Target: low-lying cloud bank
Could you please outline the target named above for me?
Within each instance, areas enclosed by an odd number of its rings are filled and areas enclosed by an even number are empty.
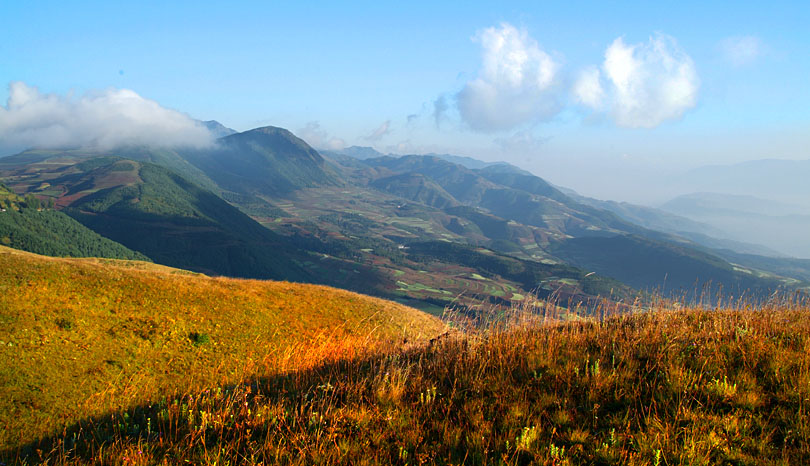
[[[105,150],[128,145],[144,145],[162,147],[204,147],[213,144],[214,138],[201,123],[180,112],[163,107],[155,101],[147,99],[128,89],[111,89],[89,92],[81,96],[49,94],[43,94],[37,88],[22,82],[12,82],[9,86],[9,98],[5,107],[0,106],[0,146],[25,148],[85,147]]]

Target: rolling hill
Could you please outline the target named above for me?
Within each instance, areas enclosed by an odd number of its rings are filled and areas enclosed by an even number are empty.
[[[60,432],[65,425],[147,401],[156,403],[168,396],[201,387],[234,385],[249,377],[300,369],[325,360],[355,356],[381,342],[417,342],[440,334],[444,324],[422,312],[394,303],[328,287],[278,282],[214,278],[144,262],[90,259],[57,259],[0,247],[0,444],[9,447],[32,441],[40,436]]]
[[[0,431],[1,457],[83,462],[305,462],[354,461],[459,463],[497,458],[509,463],[628,462],[754,463],[765,458],[806,458],[808,431],[800,413],[807,394],[807,301],[783,301],[781,310],[720,312],[651,310],[630,286],[682,293],[711,282],[733,296],[768,295],[781,286],[801,287],[809,275],[806,260],[789,262],[795,281],[763,272],[782,259],[715,252],[670,234],[644,228],[612,210],[578,201],[537,176],[503,165],[464,166],[433,156],[325,159],[286,130],[271,127],[225,136],[213,149],[159,151],[132,147],[107,153],[80,151],[31,151],[0,161],[0,174],[25,200],[0,187],[0,202],[53,202],[61,210],[30,213],[64,216],[161,264],[105,259],[54,259],[0,247]],[[454,322],[470,333],[445,333],[442,322],[407,306],[322,286],[209,277],[165,264],[217,275],[273,277],[331,283],[441,310],[455,305]],[[463,326],[490,318],[499,325],[481,332]],[[639,312],[603,320],[587,318],[633,308]]]
[[[303,222],[293,222],[287,217],[256,217],[281,234],[275,234],[210,192],[159,166],[139,161],[95,154],[32,151],[7,160],[1,172],[18,188],[55,201],[62,210],[100,234],[116,240],[162,264],[218,275],[284,279],[328,284],[402,301],[439,314],[446,305],[481,306],[481,300],[493,299],[504,303],[522,299],[537,287],[554,288],[555,279],[565,280],[556,286],[565,287],[567,295],[590,298],[572,279],[585,273],[575,273],[556,278],[552,265],[537,264],[533,269],[542,269],[543,282],[530,283],[491,273],[480,274],[471,263],[445,256],[425,262],[424,255],[410,257],[407,247],[398,248],[397,235],[422,240],[436,240],[432,233],[421,234],[410,225],[425,214],[448,217],[440,211],[424,211],[413,203],[395,211],[398,220],[391,223],[386,219],[395,205],[405,200],[397,197],[381,198],[378,192],[340,186],[295,190],[297,195],[315,190],[314,207],[327,210],[303,212]],[[378,208],[382,200],[384,217],[379,223],[351,211],[359,205],[350,198],[344,211],[335,200],[346,194],[361,196]],[[272,198],[288,210],[298,213],[302,203],[284,204],[285,198]],[[266,203],[257,210],[267,212],[274,204]],[[429,182],[425,192],[438,187]],[[251,211],[250,205],[239,203],[244,210]]]
[[[90,170],[73,189],[102,184],[114,173],[128,172],[133,179],[133,183],[113,186],[90,193],[72,202],[65,210],[72,217],[97,232],[145,254],[161,264],[192,269],[206,273],[239,277],[287,279],[300,281],[307,279],[308,275],[281,246],[284,241],[214,194],[157,165],[122,160]]]
[[[14,181],[16,189],[28,192],[35,191],[40,196],[53,196],[61,194],[58,190],[48,190],[51,178],[60,178],[63,174],[58,171],[60,165],[70,165],[82,162],[86,162],[80,169],[88,169],[103,161],[89,162],[94,159],[123,158],[160,165],[177,173],[204,188],[215,191],[220,188],[201,171],[187,161],[176,149],[142,146],[127,146],[110,150],[102,151],[95,149],[31,149],[8,157],[0,158],[0,173]],[[48,172],[43,180],[42,171]]]
[[[477,169],[468,169],[436,157],[411,155],[398,158],[388,157],[366,159],[361,162],[375,170],[364,174],[376,173],[380,178],[371,182],[370,186],[423,203],[427,200],[439,199],[444,212],[455,217],[447,226],[469,239],[479,236],[485,237],[484,244],[501,252],[521,257],[532,256],[538,247],[549,255],[545,258],[534,257],[535,260],[554,260],[617,279],[639,289],[679,290],[699,288],[706,284],[736,291],[763,292],[778,286],[795,284],[795,280],[780,279],[770,267],[767,272],[754,269],[765,262],[744,261],[746,265],[728,262],[726,256],[682,237],[649,229],[622,218],[628,209],[617,213],[578,201],[536,176],[515,170],[504,170],[499,164]],[[402,183],[392,183],[387,180],[413,179],[420,176],[420,186],[433,186],[431,190],[402,189]],[[661,212],[654,220],[656,224],[669,219]],[[778,270],[790,273],[799,280],[805,280],[786,267]],[[646,211],[638,211],[644,219],[651,215]]]
[[[14,160],[4,162],[6,179],[18,189],[31,189],[34,194],[56,198],[55,204],[74,219],[97,233],[144,255],[159,263],[214,274],[242,277],[304,280],[308,274],[283,251],[290,249],[277,247],[283,241],[213,193],[158,165],[110,156],[91,158],[59,154],[35,163],[13,165]]]
[[[769,274],[759,274],[736,267],[720,257],[699,250],[670,243],[664,243],[633,235],[604,236],[574,238],[555,244],[553,248],[554,253],[570,263],[611,276],[631,286],[641,289],[654,289],[663,294],[676,294],[699,295],[707,285],[720,286],[726,296],[738,296],[743,293],[765,295],[785,284]],[[653,288],[652,283],[658,284]]]
[[[219,139],[214,149],[182,152],[187,161],[201,170],[223,190],[247,196],[256,195],[282,195],[303,187],[340,185],[340,180],[320,154],[286,129],[274,127],[263,127],[240,133],[236,133]]]
[[[435,157],[410,155],[397,158],[388,157],[364,160],[365,164],[377,168],[383,168],[396,174],[415,173],[427,177],[435,182],[456,199],[459,204],[485,209],[495,215],[527,225],[542,228],[559,236],[584,234],[595,230],[618,231],[636,231],[640,229],[608,212],[578,204],[540,178],[532,175],[505,172],[489,167],[476,171]]]
[[[69,257],[95,257],[142,260],[149,260],[146,256],[131,250],[122,245],[104,237],[84,226],[67,215],[51,208],[39,208],[40,200],[29,194],[29,201],[18,196],[4,185],[0,183],[0,244],[14,248],[45,255]]]
[[[577,200],[539,177],[506,164],[490,164],[448,156],[372,157],[379,153],[359,147],[347,151],[352,155],[330,152],[326,159],[286,129],[266,127],[222,137],[214,148],[174,150],[120,149],[107,154],[35,151],[0,160],[0,174],[19,191],[55,197],[57,206],[99,233],[164,264],[228,276],[280,278],[329,284],[395,299],[438,312],[448,304],[475,305],[470,295],[507,304],[538,290],[565,289],[574,300],[591,300],[594,290],[617,288],[586,285],[581,279],[593,271],[603,277],[625,280],[640,289],[660,289],[665,281],[677,289],[699,282],[736,289],[743,285],[759,291],[775,286],[801,286],[805,279],[794,264],[776,269],[771,261],[748,260],[748,256],[726,254],[706,245],[729,245],[705,236],[692,236],[699,241],[637,225],[650,217],[647,211],[606,208]],[[468,251],[534,262],[532,280],[478,270],[481,260],[469,261]],[[447,250],[458,252],[424,259],[413,245],[448,242]],[[660,214],[651,222],[667,226],[678,221]],[[553,271],[562,265],[573,269],[562,276]]]
[[[265,228],[222,198],[165,167],[145,162],[92,152],[76,151],[29,151],[0,161],[0,176],[16,189],[45,200],[53,201],[57,207],[100,235],[124,243],[131,249],[161,264],[189,269],[210,274],[250,278],[272,278],[327,284],[362,292],[370,292],[385,296],[386,279],[367,266],[331,256],[316,254],[296,243]],[[125,148],[110,153],[153,154]]]
[[[546,306],[529,305],[492,317],[490,327],[461,326],[461,330],[412,348],[384,347],[363,357],[327,362],[280,374],[254,378],[249,384],[204,386],[71,425],[66,430],[22,448],[0,449],[0,459],[9,463],[88,464],[424,464],[431,465],[462,464],[630,465],[699,464],[769,465],[806,464],[810,461],[810,431],[805,410],[810,391],[810,321],[806,295],[772,300],[766,308],[699,309],[662,302],[650,309],[613,316],[609,305],[604,319],[577,318],[568,314],[557,315]]]
[[[442,209],[459,205],[455,199],[440,186],[429,178],[417,173],[404,173],[406,174],[396,175],[376,180],[370,186],[428,206]]]

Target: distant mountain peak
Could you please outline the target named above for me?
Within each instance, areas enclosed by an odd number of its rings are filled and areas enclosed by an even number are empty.
[[[382,157],[399,158],[409,158],[418,157],[427,158],[434,161],[440,160],[469,169],[486,169],[492,172],[507,173],[513,173],[527,175],[532,174],[506,162],[501,161],[497,162],[486,162],[469,157],[449,154],[430,153],[424,154],[384,154],[371,147],[365,146],[351,146],[340,150],[326,151],[345,155],[360,160],[365,160]]]
[[[231,135],[237,133],[237,131],[223,125],[219,122],[215,120],[210,120],[206,121],[200,121],[201,124],[206,127],[211,134],[217,139]]]
[[[363,146],[350,146],[338,151],[333,151],[345,155],[361,160],[363,160],[385,156],[386,155],[371,147]]]
[[[265,126],[234,134],[224,138],[222,140],[226,145],[235,146],[239,146],[245,149],[244,144],[252,144],[260,146],[262,151],[270,151],[283,158],[288,158],[300,160],[306,159],[321,165],[324,161],[321,155],[313,148],[303,140],[287,129],[273,126]]]
[[[334,186],[340,184],[337,174],[326,163],[322,156],[314,149],[287,129],[271,126],[265,126],[230,135],[220,139],[218,146],[207,151],[197,151],[189,154],[189,161],[208,176],[222,189],[241,194],[272,193],[276,195],[307,187],[324,186]]]
[[[263,134],[272,135],[295,136],[292,132],[284,128],[272,126],[266,126],[262,127],[259,127],[246,131],[240,134]]]

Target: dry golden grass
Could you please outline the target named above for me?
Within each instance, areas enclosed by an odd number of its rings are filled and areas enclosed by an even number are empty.
[[[81,419],[133,406],[162,396],[235,383],[251,377],[303,369],[325,361],[362,356],[379,344],[407,340],[414,343],[440,334],[444,325],[437,319],[395,303],[327,287],[280,282],[212,278],[149,263],[107,260],[51,258],[0,247],[0,445],[16,446],[56,432]]]
[[[242,385],[200,382],[178,394],[166,393],[145,403],[82,420],[56,435],[0,453],[7,463],[90,464],[400,464],[538,464],[561,465],[584,464],[666,465],[681,464],[786,465],[810,463],[810,306],[806,296],[795,295],[754,308],[742,304],[728,309],[708,310],[661,302],[641,312],[629,312],[600,319],[557,317],[561,308],[534,303],[510,313],[496,314],[486,326],[476,319],[450,318],[460,329],[421,345],[379,344],[364,353],[343,334],[320,333],[326,343],[304,358],[280,350],[267,366],[233,363],[241,376],[264,367]],[[186,351],[201,351],[217,339],[197,347],[185,341]],[[314,299],[308,305],[328,305]]]

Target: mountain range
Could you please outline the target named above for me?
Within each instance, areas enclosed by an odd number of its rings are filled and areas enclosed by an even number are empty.
[[[486,303],[509,304],[532,293],[565,301],[585,302],[601,298],[627,301],[647,289],[686,294],[708,283],[721,286],[730,294],[765,293],[777,287],[803,288],[810,273],[808,263],[769,256],[768,248],[715,238],[713,227],[655,209],[588,199],[562,190],[528,172],[504,163],[488,163],[451,155],[387,156],[365,147],[319,152],[284,128],[266,127],[238,133],[214,122],[204,124],[222,136],[208,149],[165,149],[130,147],[107,151],[83,149],[29,150],[0,160],[0,179],[18,195],[35,198],[49,208],[37,213],[61,216],[117,246],[101,254],[109,257],[146,258],[161,264],[217,275],[323,283],[390,298],[436,312],[451,304],[467,310]],[[81,255],[67,250],[53,250],[55,255]]]
[[[752,196],[801,206],[805,209],[810,209],[810,186],[806,181],[810,175],[810,159],[800,160],[762,159],[749,161],[728,165],[714,165],[696,168],[680,175],[672,181],[681,186],[682,192],[712,192],[743,196]]]
[[[776,252],[772,255],[791,256],[810,259],[810,246],[807,241],[807,234],[810,230],[810,207],[751,196],[711,192],[698,192],[677,197],[661,205],[660,209],[710,226],[724,235],[737,241],[762,244]]]

